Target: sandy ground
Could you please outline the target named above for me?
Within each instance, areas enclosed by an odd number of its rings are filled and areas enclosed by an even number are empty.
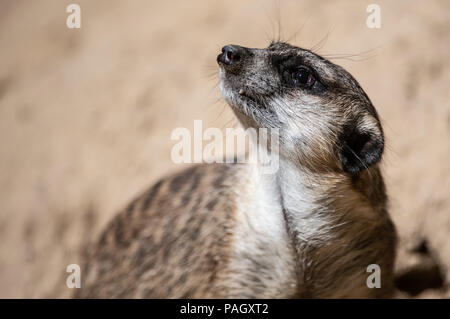
[[[264,47],[278,34],[278,21],[281,21],[283,38],[308,49],[319,44],[318,53],[336,57],[333,61],[347,68],[361,83],[381,115],[387,136],[387,146],[383,167],[391,200],[391,212],[401,237],[398,262],[399,284],[418,297],[450,297],[450,142],[450,32],[450,3],[446,1],[381,1],[382,29],[370,29],[365,26],[367,1],[278,1],[196,1],[77,1],[82,7],[82,29],[69,29],[65,26],[67,1],[0,1],[0,7],[0,297],[67,297],[71,291],[65,286],[65,268],[68,264],[79,263],[83,248],[116,212],[157,178],[181,167],[170,161],[170,132],[177,127],[193,127],[193,119],[203,119],[206,127],[229,127],[235,123],[232,114],[219,98],[216,56],[223,45],[233,43],[253,47]]]

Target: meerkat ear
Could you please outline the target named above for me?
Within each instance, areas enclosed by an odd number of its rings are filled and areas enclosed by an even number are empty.
[[[384,147],[384,139],[382,129],[377,125],[369,128],[366,126],[358,125],[353,127],[345,126],[341,139],[341,149],[340,154],[343,170],[348,173],[355,175],[368,168],[372,165],[380,161]]]

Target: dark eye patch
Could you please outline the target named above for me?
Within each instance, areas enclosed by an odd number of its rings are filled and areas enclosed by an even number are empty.
[[[284,85],[290,87],[298,87],[310,89],[316,92],[320,92],[324,90],[325,86],[321,83],[318,76],[314,70],[306,64],[304,60],[301,56],[295,55],[288,56],[278,55],[273,55],[271,58],[273,66],[278,70]]]
[[[316,81],[315,77],[309,69],[305,67],[301,67],[293,70],[289,73],[289,69],[284,72],[283,71],[283,76],[285,79],[285,81],[293,85],[298,86],[302,86],[308,88],[309,88],[313,87]]]
[[[300,56],[294,55],[296,56],[277,55],[274,55],[271,57],[272,63],[276,68],[277,68],[280,73],[285,70],[297,67],[303,64],[303,60]]]

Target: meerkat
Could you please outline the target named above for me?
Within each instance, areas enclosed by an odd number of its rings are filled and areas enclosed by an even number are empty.
[[[218,56],[222,94],[244,128],[277,128],[279,132],[279,169],[273,174],[265,174],[258,164],[199,164],[161,180],[131,203],[111,221],[89,253],[86,264],[82,269],[82,285],[75,295],[81,298],[359,298],[390,297],[393,287],[393,267],[395,256],[396,232],[387,210],[387,196],[379,164],[384,148],[383,130],[375,108],[356,80],[341,67],[310,51],[281,42],[275,42],[265,49],[246,48],[236,45],[226,45]],[[367,266],[377,264],[381,271],[381,288],[369,288]]]

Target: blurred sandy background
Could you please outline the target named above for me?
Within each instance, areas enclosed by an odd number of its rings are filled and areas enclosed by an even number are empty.
[[[226,128],[235,123],[232,115],[220,98],[215,58],[223,45],[231,43],[264,48],[277,33],[280,19],[283,37],[306,49],[322,43],[317,53],[341,57],[332,61],[346,67],[359,81],[380,113],[387,136],[387,149],[383,166],[391,200],[391,212],[401,236],[398,265],[401,286],[418,297],[450,297],[450,155],[450,1],[376,1],[381,7],[382,29],[368,29],[366,7],[373,1],[196,1],[76,1],[81,7],[81,29],[67,29],[65,7],[73,1],[33,1],[1,0],[0,8],[0,297],[66,297],[71,293],[65,285],[65,267],[72,263],[81,263],[80,257],[85,246],[116,212],[157,178],[181,167],[170,162],[170,150],[174,143],[169,135],[175,127],[193,127],[193,119],[203,119],[206,127]],[[351,59],[344,54],[359,54]]]

